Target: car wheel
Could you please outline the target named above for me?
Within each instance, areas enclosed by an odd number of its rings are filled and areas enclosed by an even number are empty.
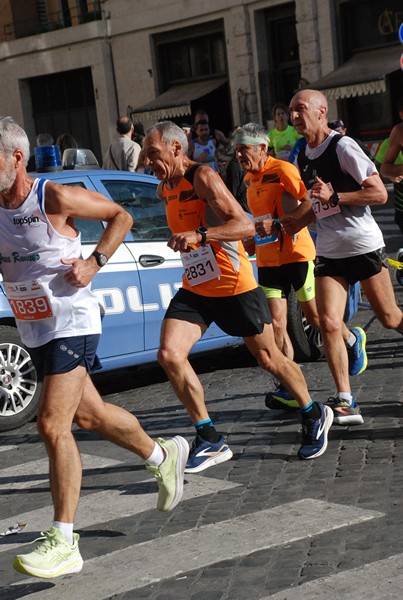
[[[291,291],[288,300],[288,317],[287,330],[294,348],[294,360],[297,362],[312,362],[317,360],[323,356],[323,351],[321,335],[319,330],[311,326],[307,320],[298,302],[295,292]]]
[[[16,328],[9,326],[0,326],[0,432],[6,431],[17,428],[32,420],[36,414],[38,409],[40,390],[41,385],[37,378],[37,373],[28,351],[23,345]]]

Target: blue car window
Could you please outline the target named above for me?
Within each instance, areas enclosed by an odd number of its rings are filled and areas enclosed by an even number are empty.
[[[102,222],[99,221],[76,218],[74,220],[75,227],[80,230],[81,234],[81,240],[82,244],[90,244],[97,243],[104,230]],[[65,185],[82,187],[86,189],[83,182],[70,182]]]
[[[150,184],[139,181],[115,180],[101,180],[103,184],[114,201],[118,203],[126,209],[131,215],[134,221],[132,229],[132,233],[134,241],[167,241],[171,234],[167,224],[165,212],[165,204],[156,196],[156,185]]]

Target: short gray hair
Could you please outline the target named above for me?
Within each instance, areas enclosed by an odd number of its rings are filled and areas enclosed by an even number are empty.
[[[30,153],[30,147],[28,138],[24,130],[16,123],[12,117],[9,116],[5,117],[0,117],[0,150],[9,158],[17,148],[23,153],[25,166],[27,165]]]
[[[183,130],[177,125],[171,121],[163,121],[158,123],[152,127],[147,131],[147,136],[155,131],[160,132],[161,140],[168,144],[172,144],[175,140],[179,141],[182,147],[183,153],[186,154],[188,150],[188,140]]]
[[[47,133],[39,133],[36,138],[37,146],[40,147],[46,146],[50,146],[54,145],[54,140],[51,134]]]
[[[256,140],[254,145],[266,144],[267,147],[269,140],[268,133],[264,127],[257,123],[251,122],[238,128],[233,134],[234,140],[236,144],[241,143],[253,145],[253,140]],[[240,141],[243,139],[249,141]]]

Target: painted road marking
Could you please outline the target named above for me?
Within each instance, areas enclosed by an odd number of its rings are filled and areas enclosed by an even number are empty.
[[[74,598],[80,598],[85,586],[85,600],[102,600],[170,578],[226,560],[236,559],[257,551],[289,543],[343,527],[383,517],[383,513],[329,503],[314,499],[304,499],[298,501],[224,521],[192,529],[161,538],[135,545],[86,561],[81,575],[74,576],[66,580],[55,581],[55,586],[30,595],[30,600],[70,600]],[[11,586],[12,590],[33,582],[29,579]],[[211,539],[220,539],[220,544],[212,544]],[[107,572],[113,573],[113,577],[104,577]],[[85,553],[85,541],[80,548]]]
[[[154,478],[148,478],[130,485],[123,485],[118,489],[111,489],[82,496],[79,503],[75,524],[75,529],[81,529],[113,520],[132,516],[148,510],[155,510],[157,502],[157,484]],[[23,532],[6,539],[8,544],[0,544],[0,552],[16,549],[20,552],[26,552],[24,545],[32,541],[38,532],[50,529],[53,510],[51,505],[32,511],[11,517],[7,519],[0,520],[0,531],[4,531],[15,522],[28,523]],[[186,475],[183,500],[189,500],[193,498],[207,495],[240,486],[239,484],[226,481],[193,475]],[[136,493],[136,488],[147,483],[146,489]]]
[[[49,462],[47,458],[31,461],[0,470],[0,491],[7,490],[11,491],[19,489],[26,489],[41,483],[47,483],[49,480]],[[117,465],[122,463],[122,461],[114,460],[82,453],[81,457],[84,471],[88,469],[100,469]]]
[[[297,587],[287,589],[267,597],[261,600],[324,600],[328,598],[335,600],[345,600],[349,599],[360,600],[374,599],[401,600],[403,587],[403,553],[388,558],[335,574],[305,583]]]

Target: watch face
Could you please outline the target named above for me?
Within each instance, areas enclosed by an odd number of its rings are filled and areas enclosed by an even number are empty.
[[[102,267],[106,265],[108,261],[108,257],[105,254],[95,251],[92,253],[96,260],[98,266]]]

